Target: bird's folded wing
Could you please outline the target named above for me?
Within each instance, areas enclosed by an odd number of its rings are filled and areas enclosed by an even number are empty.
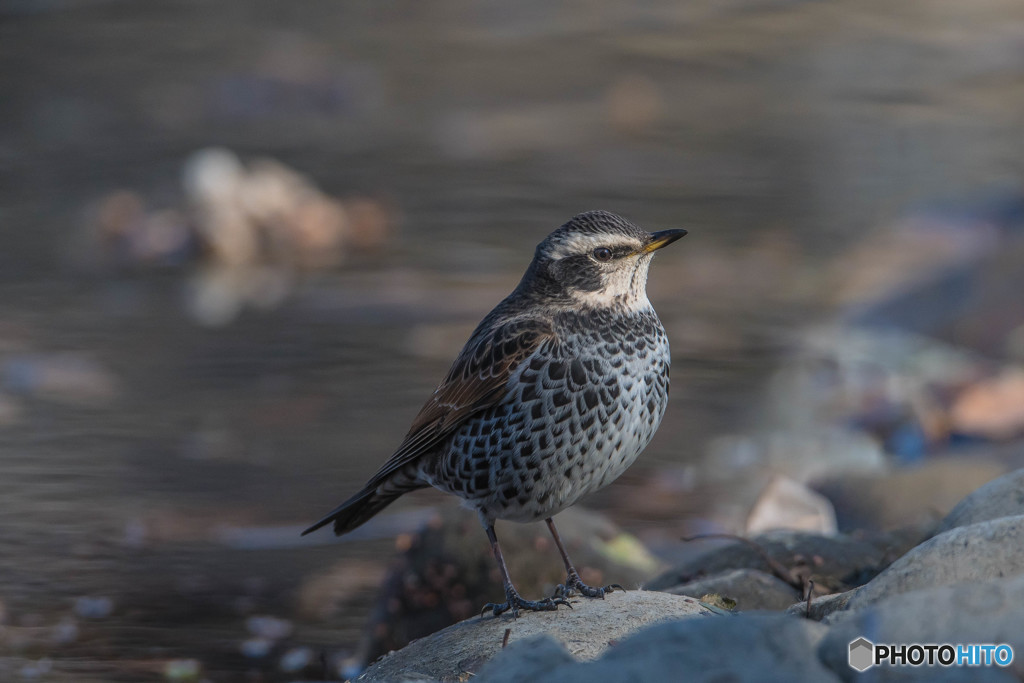
[[[451,368],[448,374],[415,418],[409,431],[399,448],[367,484],[367,488],[373,488],[389,476],[434,447],[453,432],[469,418],[499,402],[505,395],[509,378],[518,367],[536,353],[543,344],[554,342],[555,336],[550,326],[535,319],[521,319],[508,322],[497,327],[479,327]]]

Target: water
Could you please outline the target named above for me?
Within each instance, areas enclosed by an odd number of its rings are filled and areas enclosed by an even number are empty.
[[[515,285],[537,241],[573,213],[590,208],[614,209],[652,230],[680,226],[691,235],[657,257],[649,291],[674,344],[670,410],[654,443],[621,482],[591,501],[637,532],[699,513],[699,500],[667,501],[663,510],[637,509],[624,492],[691,460],[709,438],[744,425],[760,384],[786,349],[795,327],[828,313],[827,267],[866,231],[931,197],[1020,180],[1022,151],[1019,42],[1022,12],[1011,2],[927,3],[913,9],[878,1],[854,6],[791,2],[592,4],[580,7],[455,1],[437,3],[209,3],[19,2],[0,6],[0,241],[0,364],[6,403],[0,403],[0,596],[6,676],[45,656],[55,660],[44,680],[158,680],[166,660],[199,659],[213,680],[288,680],[276,667],[282,646],[263,659],[243,656],[247,616],[272,613],[295,620],[294,640],[342,657],[353,648],[396,529],[410,527],[423,506],[454,503],[425,491],[398,503],[393,521],[335,546],[325,533],[297,545],[295,533],[356,488],[388,455],[478,319]],[[385,251],[309,279],[276,311],[249,311],[228,327],[197,326],[180,305],[187,269],[83,269],[74,256],[92,204],[114,189],[132,188],[158,207],[180,203],[180,168],[187,154],[209,144],[276,158],[308,175],[330,194],[379,196],[399,209],[397,234]],[[296,608],[305,580],[335,565],[352,566],[358,590],[343,613],[326,622]],[[111,615],[75,614],[81,596],[111,599]],[[62,618],[77,623],[77,636],[61,646],[51,639]]]

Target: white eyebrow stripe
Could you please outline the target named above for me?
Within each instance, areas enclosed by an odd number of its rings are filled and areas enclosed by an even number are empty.
[[[631,249],[639,248],[639,243],[605,235],[574,234],[562,242],[554,245],[550,253],[551,257],[558,259],[577,254],[588,252],[595,248],[602,246],[613,248],[625,246]]]

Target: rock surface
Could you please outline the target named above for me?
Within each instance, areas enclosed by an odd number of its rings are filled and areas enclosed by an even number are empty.
[[[746,533],[753,534],[780,529],[801,530],[827,535],[837,533],[837,526],[834,508],[828,499],[797,481],[784,476],[775,476],[766,487],[752,509],[747,520]]]
[[[1016,472],[981,488],[958,505],[943,525],[986,519],[953,527],[914,546],[926,534],[920,527],[868,537],[828,536],[798,532],[774,532],[755,537],[754,545],[738,542],[715,549],[653,580],[651,584],[688,597],[643,591],[610,594],[606,600],[574,599],[574,610],[523,614],[519,619],[486,617],[470,619],[416,642],[372,666],[360,680],[473,680],[488,683],[596,683],[627,680],[747,681],[852,681],[860,677],[848,664],[849,643],[860,637],[885,644],[940,643],[1008,644],[1020,653],[1024,647],[1024,515],[1005,515],[1018,510],[1023,474]],[[873,667],[872,681],[1010,681],[1024,678],[1024,659],[1006,667]],[[776,575],[788,573],[793,580],[816,576],[820,586],[857,586],[848,591],[816,597],[805,620],[806,604],[792,604],[797,590]],[[714,613],[697,599],[711,593],[738,600],[738,614]],[[754,609],[784,610],[789,614],[742,613]],[[762,553],[771,557],[772,570]]]
[[[932,587],[988,581],[1016,575],[1024,575],[1024,516],[1005,517],[953,529],[935,536],[912,549],[876,577],[861,587],[813,600],[809,613],[811,619],[834,621],[844,618],[844,612],[860,610],[888,601],[895,596]],[[807,613],[806,602],[799,602],[787,610],[790,614],[801,615]]]
[[[386,576],[360,648],[360,658],[365,664],[416,639],[478,614],[481,606],[502,596],[501,583],[496,563],[476,516],[451,506],[438,512],[417,532],[399,540],[406,548]],[[632,590],[656,572],[660,563],[632,536],[623,532],[604,516],[579,506],[560,512],[556,520],[562,540],[585,582],[596,586],[614,582]],[[566,579],[563,565],[545,524],[499,523],[497,533],[515,586],[527,600],[552,594],[555,587]]]
[[[910,591],[965,582],[985,581],[1024,573],[1024,516],[1007,517],[956,528],[938,535],[917,546],[856,592],[846,606],[847,610],[860,609]]]
[[[1007,516],[1024,515],[1024,469],[1018,469],[988,483],[974,491],[956,505],[950,513],[943,519],[938,528],[939,533],[955,528]]]
[[[796,588],[774,576],[754,569],[736,569],[675,586],[665,591],[677,595],[684,595],[700,599],[707,594],[717,594],[736,601],[735,609],[743,611],[754,610],[784,610],[802,597]]]
[[[752,681],[838,681],[817,659],[816,648],[828,629],[814,622],[776,615],[740,615],[712,618],[682,619],[646,628],[615,645],[594,661],[578,663],[569,661],[552,644],[533,641],[510,647],[492,660],[473,680],[488,683],[510,683],[521,681],[536,683],[589,683],[631,681]]]
[[[836,614],[837,620],[819,647],[819,657],[846,680],[854,680],[856,673],[847,666],[847,647],[850,642],[862,636],[876,643],[957,643],[1010,644],[1016,653],[1024,651],[1024,575],[978,583],[973,582],[925,588],[889,598],[860,611]],[[964,668],[959,670],[963,680],[980,680],[975,677],[984,674],[991,677],[984,680],[1016,680],[1009,672],[1024,678],[1024,660],[1018,656],[1009,668]],[[913,667],[870,669],[883,680],[906,676]],[[931,680],[941,671],[932,670]]]
[[[552,612],[523,612],[519,618],[483,616],[471,618],[415,642],[373,664],[358,680],[370,682],[416,679],[461,680],[468,674],[477,672],[482,665],[501,651],[507,628],[509,646],[544,633],[560,643],[576,659],[594,659],[611,645],[645,626],[685,617],[700,617],[700,622],[733,618],[715,615],[693,598],[662,593],[636,590],[609,594],[605,600],[573,598],[571,610],[564,607]]]
[[[805,600],[794,604],[784,611],[790,615],[809,619],[817,621],[821,621],[833,613],[844,609],[850,600],[856,593],[856,589],[814,598],[809,609]]]
[[[832,593],[858,586],[871,579],[925,535],[920,530],[909,529],[901,531],[860,538],[845,535],[827,536],[804,532],[779,531],[758,535],[751,540],[773,560],[792,574],[809,577],[814,581],[819,594]],[[659,575],[645,585],[648,590],[668,590],[689,582],[736,569],[753,569],[771,573],[771,568],[753,545],[739,541],[710,551]]]

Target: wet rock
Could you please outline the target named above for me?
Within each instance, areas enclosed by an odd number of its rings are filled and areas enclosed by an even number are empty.
[[[1007,516],[1024,515],[1024,469],[1019,469],[994,480],[980,487],[958,503],[939,525],[937,532],[940,533],[955,528]]]
[[[536,641],[510,647],[492,660],[475,679],[485,683],[528,680],[538,683],[591,683],[618,681],[678,680],[695,681],[828,681],[837,680],[817,659],[816,648],[828,629],[817,623],[783,616],[739,615],[713,618],[683,619],[648,627],[619,642],[595,661],[577,663],[563,662],[564,658],[548,644],[542,649]],[[539,656],[528,655],[528,649],[543,653]],[[743,653],[739,657],[728,653]]]
[[[328,269],[341,265],[352,250],[366,252],[381,248],[391,237],[396,214],[389,205],[370,197],[352,197],[343,202],[321,192],[310,179],[274,160],[259,159],[244,167],[226,150],[204,150],[194,155],[186,166],[184,183],[200,240],[207,254],[203,269],[192,279],[188,294],[188,307],[200,323],[216,326],[232,321],[245,307],[269,308],[278,306],[289,295],[300,272]]]
[[[776,476],[767,486],[754,506],[747,521],[746,530],[749,535],[776,529],[787,529],[807,531],[826,535],[833,534],[837,531],[835,512],[829,500],[798,482],[786,477]]]
[[[488,543],[476,517],[460,509],[444,508],[416,534],[400,534],[396,542],[403,553],[385,579],[360,648],[362,661],[369,662],[408,643],[478,613],[482,605],[501,597],[501,580]],[[556,520],[560,535],[584,582],[594,586],[617,582],[629,590],[656,573],[660,563],[633,537],[621,531],[605,517],[576,506],[559,514]],[[565,579],[564,568],[545,524],[498,524],[497,533],[511,576],[520,594],[529,599],[547,596]]]
[[[835,509],[840,530],[851,531],[859,529],[878,530],[890,530],[910,525],[934,523],[953,508],[962,498],[985,483],[1003,474],[1007,470],[1005,465],[993,459],[977,456],[969,459],[949,457],[932,459],[916,467],[879,474],[861,475],[848,475],[820,479],[811,486],[831,501]]]
[[[856,612],[847,613],[831,627],[818,649],[821,660],[842,678],[851,682],[860,676],[847,665],[848,643],[862,636],[875,643],[954,643],[1009,644],[1018,654],[1024,647],[1024,611],[1020,607],[1024,600],[1024,575],[978,582],[972,581],[945,586],[929,586],[899,595],[894,595]],[[1018,680],[1024,676],[1024,661],[1017,657],[1009,669],[994,667],[968,667],[945,671],[922,667],[921,671],[933,674],[919,680],[940,680],[934,674],[955,675],[941,680],[982,680],[976,677],[983,674],[989,677],[983,680]],[[868,670],[880,680],[904,680],[915,667],[881,668]]]
[[[933,537],[917,546],[898,559],[876,577],[857,590],[846,605],[845,610],[856,610],[888,600],[893,596],[924,588],[968,582],[980,582],[1024,573],[1024,515],[995,519],[952,529]]]
[[[669,594],[686,595],[700,599],[709,594],[717,594],[735,601],[735,609],[742,611],[749,610],[784,610],[800,599],[801,595],[797,589],[775,576],[753,569],[735,569],[665,589]]]
[[[194,152],[183,165],[181,206],[168,208],[151,207],[143,196],[132,190],[117,190],[99,200],[86,218],[87,228],[70,250],[69,258],[82,268],[95,269],[198,265],[197,271],[190,276],[185,293],[186,309],[201,325],[224,326],[249,307],[272,308],[286,300],[301,273],[333,268],[343,263],[351,252],[368,253],[382,248],[393,236],[397,213],[391,203],[372,196],[353,196],[343,200],[327,195],[307,176],[275,160],[263,158],[244,163],[232,150],[208,147]]]
[[[658,576],[645,586],[650,590],[666,590],[694,580],[717,575],[730,570],[746,568],[775,573],[758,549],[764,552],[787,576],[802,584],[804,578],[814,580],[818,594],[833,593],[861,585],[876,575],[924,536],[924,532],[912,528],[896,532],[860,537],[842,535],[824,536],[805,532],[779,531],[763,534],[750,539],[754,545],[737,542],[712,550]]]
[[[509,616],[495,617],[489,615],[468,619],[415,642],[373,664],[358,680],[368,682],[415,678],[442,680],[463,680],[466,675],[478,672],[484,664],[502,650],[507,629],[509,646],[545,633],[558,642],[575,658],[592,660],[614,643],[648,625],[683,617],[699,618],[701,622],[733,618],[716,616],[692,598],[638,590],[610,593],[604,600],[583,598],[573,599],[571,609],[563,607],[553,612],[523,612],[518,619]],[[549,649],[540,660],[548,661],[553,657]]]

